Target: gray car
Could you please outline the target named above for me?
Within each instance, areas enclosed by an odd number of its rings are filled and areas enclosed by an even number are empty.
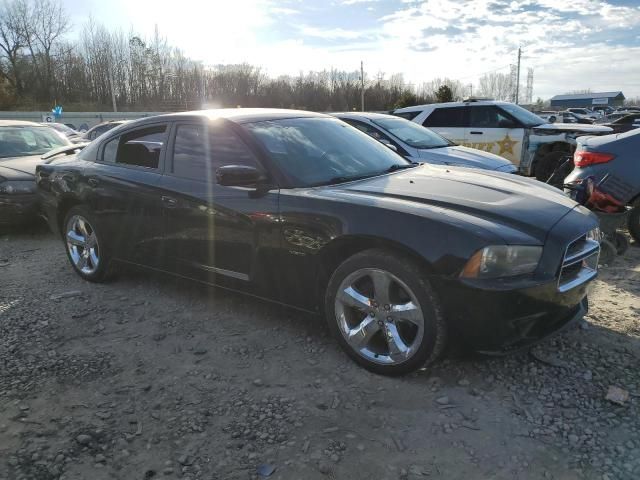
[[[434,132],[413,122],[391,115],[375,113],[356,113],[346,112],[332,114],[336,117],[360,130],[388,146],[404,157],[413,162],[468,167],[510,173],[517,173],[517,167],[507,160],[500,156],[479,150],[457,145]]]
[[[640,129],[624,133],[595,137],[589,136],[577,138],[577,147],[574,157],[575,168],[565,179],[566,184],[583,182],[587,177],[592,177],[600,190],[609,194],[618,200],[633,207],[629,215],[629,231],[637,243],[640,241]]]

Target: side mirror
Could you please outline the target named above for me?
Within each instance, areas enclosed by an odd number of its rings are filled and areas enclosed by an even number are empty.
[[[262,172],[255,167],[239,165],[226,165],[218,168],[216,172],[216,179],[217,183],[223,186],[254,186],[266,180],[266,179]]]

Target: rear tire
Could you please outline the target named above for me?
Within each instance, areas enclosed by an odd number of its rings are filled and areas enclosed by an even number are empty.
[[[617,254],[617,250],[616,245],[607,239],[602,239],[600,246],[600,252],[599,263],[605,265],[610,265],[613,261]]]
[[[633,202],[632,207],[633,207],[629,213],[628,218],[628,229],[631,235],[636,243],[640,243],[640,197]]]
[[[85,205],[79,205],[71,208],[67,213],[64,220],[62,233],[68,258],[72,266],[78,275],[85,280],[92,282],[103,282],[113,277],[114,272],[112,265],[109,247],[96,219],[92,212]]]
[[[625,234],[619,232],[615,232],[614,237],[614,242],[616,249],[617,255],[623,255],[628,249],[630,244],[628,239]]]
[[[331,276],[325,295],[325,311],[330,330],[346,353],[358,364],[375,373],[395,376],[411,372],[438,359],[444,350],[446,342],[446,326],[433,291],[424,273],[407,257],[389,250],[371,249],[354,255],[342,263]]]

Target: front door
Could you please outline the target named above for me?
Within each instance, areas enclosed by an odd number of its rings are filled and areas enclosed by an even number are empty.
[[[167,247],[167,254],[173,269],[181,273],[215,283],[233,283],[253,281],[259,273],[256,266],[278,242],[278,189],[273,189],[258,193],[255,188],[222,186],[216,183],[216,169],[225,165],[244,165],[262,168],[258,158],[229,125],[217,121],[209,123],[183,123],[175,125],[169,147],[168,167],[160,182],[163,203],[166,219],[164,236]]]
[[[469,106],[469,126],[466,130],[464,145],[473,148],[496,154],[519,166],[524,138],[524,128],[511,116],[494,105]]]

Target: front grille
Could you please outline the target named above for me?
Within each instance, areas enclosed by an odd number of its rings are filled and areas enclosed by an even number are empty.
[[[558,291],[565,292],[591,280],[597,275],[598,260],[600,249],[599,242],[589,239],[584,235],[579,238],[568,245],[565,254],[560,271],[558,282]]]

